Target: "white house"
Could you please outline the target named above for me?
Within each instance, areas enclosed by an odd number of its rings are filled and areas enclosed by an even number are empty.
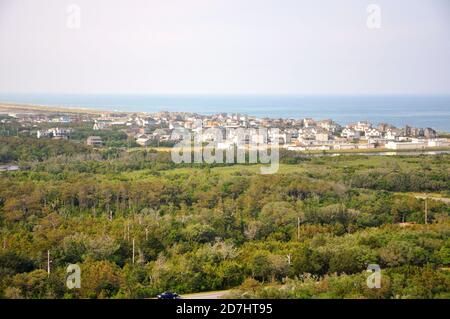
[[[330,119],[326,120],[324,120],[317,122],[318,126],[326,130],[327,131],[334,133],[340,130],[341,128],[341,126],[335,122]]]
[[[316,122],[311,118],[306,118],[304,119],[303,120],[303,126],[307,128],[310,127],[314,127],[316,126]]]
[[[379,130],[372,128],[373,129],[369,129],[365,130],[365,136],[367,139],[370,138],[379,138],[383,135],[382,134]]]
[[[372,124],[370,122],[366,121],[360,121],[355,124],[354,129],[356,131],[364,132],[372,128]]]
[[[356,139],[360,138],[360,132],[350,128],[344,128],[342,132],[341,131],[341,136],[348,139]]]
[[[328,132],[319,132],[315,135],[315,139],[316,141],[325,142],[329,140],[329,136]]]
[[[384,137],[385,139],[394,141],[395,140],[396,140],[399,135],[400,135],[398,130],[390,129],[388,129],[385,134]]]

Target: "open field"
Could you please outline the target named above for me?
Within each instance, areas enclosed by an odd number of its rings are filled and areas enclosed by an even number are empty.
[[[366,154],[379,155],[387,155],[391,156],[396,155],[420,155],[420,153],[427,154],[427,152],[450,152],[450,147],[427,147],[423,149],[399,150],[395,150],[383,148],[367,149],[343,150],[336,150],[314,151],[292,151],[307,156],[322,156],[329,155],[327,156],[338,155],[362,155]],[[177,149],[176,147],[165,147],[135,147],[126,149],[128,152],[132,152],[137,151],[142,149],[153,150],[160,152],[170,152]],[[192,147],[192,151],[196,151],[200,149],[198,148]],[[267,147],[262,148],[267,150]]]

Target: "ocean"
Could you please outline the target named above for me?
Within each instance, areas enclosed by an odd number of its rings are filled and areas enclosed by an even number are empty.
[[[368,120],[375,124],[383,122],[401,127],[408,125],[419,127],[431,127],[439,131],[450,132],[450,95],[414,96],[397,95],[393,96],[305,96],[283,95],[81,95],[59,94],[0,94],[0,101],[53,106],[78,107],[107,110],[146,112],[171,111],[192,112],[203,114],[226,113],[238,113],[252,115],[258,117],[285,118],[301,118],[310,117],[316,119],[326,119],[330,118],[341,124],[345,124],[362,120]]]

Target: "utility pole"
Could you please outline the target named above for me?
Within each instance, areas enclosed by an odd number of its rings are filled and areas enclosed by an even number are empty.
[[[50,257],[50,250],[48,250],[47,253],[47,268],[48,276],[50,276],[50,266],[51,262]]]
[[[134,265],[135,261],[135,240],[133,237],[132,244],[132,262]]]

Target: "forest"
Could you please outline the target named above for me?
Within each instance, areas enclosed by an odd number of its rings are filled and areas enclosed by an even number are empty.
[[[181,294],[204,291],[232,289],[228,297],[241,298],[450,298],[450,203],[444,199],[450,197],[450,155],[436,155],[369,156],[353,155],[307,157],[294,152],[282,151],[279,173],[272,175],[259,175],[259,165],[205,164],[173,164],[169,153],[154,149],[130,149],[113,146],[98,150],[72,141],[37,140],[30,137],[0,136],[0,164],[19,164],[21,170],[0,173],[0,298],[152,298],[164,291],[171,290]],[[81,270],[81,289],[66,288],[66,269],[69,264],[78,264]],[[366,284],[368,264],[378,264],[382,270],[381,289],[369,289]]]

